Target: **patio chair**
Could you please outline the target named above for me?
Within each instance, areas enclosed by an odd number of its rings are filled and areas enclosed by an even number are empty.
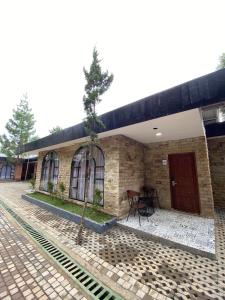
[[[132,190],[127,190],[127,196],[130,208],[128,213],[127,220],[128,222],[129,217],[133,210],[134,216],[135,218],[136,212],[138,213],[139,221],[140,226],[141,226],[140,217],[139,209],[144,209],[146,205],[142,202],[139,202],[139,199],[140,193]]]
[[[159,203],[157,190],[155,188],[148,186],[150,187],[143,186],[142,188],[143,194],[143,198],[150,199],[148,200],[148,204],[151,208],[152,206],[153,212],[155,212],[155,208],[159,208]]]

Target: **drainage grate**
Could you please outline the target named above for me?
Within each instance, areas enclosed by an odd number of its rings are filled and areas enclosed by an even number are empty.
[[[94,299],[105,300],[122,300],[122,298],[117,295],[111,290],[98,281],[95,277],[85,270],[83,268],[60,249],[27,223],[11,209],[4,203],[1,200],[0,203],[4,209],[12,215],[16,220],[31,236],[36,242],[40,244],[43,248],[54,260],[67,274],[69,274],[72,279]]]

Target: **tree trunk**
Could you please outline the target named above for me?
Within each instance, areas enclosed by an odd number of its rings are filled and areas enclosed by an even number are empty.
[[[28,158],[26,167],[25,180],[26,182],[27,178],[27,177],[29,165],[29,156]]]
[[[82,243],[82,234],[84,226],[84,221],[85,213],[87,205],[88,189],[89,185],[90,177],[91,172],[90,161],[92,157],[93,156],[89,154],[93,151],[90,151],[91,145],[88,145],[88,148],[85,159],[86,159],[85,177],[84,197],[83,211],[82,212],[81,218],[80,225],[77,236],[77,244],[81,245]]]

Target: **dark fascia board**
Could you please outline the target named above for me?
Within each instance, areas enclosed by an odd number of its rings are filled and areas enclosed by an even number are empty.
[[[223,123],[216,123],[205,125],[206,135],[207,138],[214,137],[225,136],[225,122],[221,122]]]
[[[222,69],[187,82],[177,86],[145,98],[111,111],[100,116],[106,128],[96,131],[101,132],[107,131],[142,122],[172,114],[217,103],[225,100],[225,69]],[[17,154],[28,152],[39,149],[82,138],[86,136],[83,122],[74,126],[65,129],[60,132],[53,134],[24,145],[17,150]]]
[[[25,162],[26,163],[27,162],[31,162],[29,163],[33,162],[37,162],[38,158],[37,157],[34,157],[30,158],[26,158],[22,161]]]

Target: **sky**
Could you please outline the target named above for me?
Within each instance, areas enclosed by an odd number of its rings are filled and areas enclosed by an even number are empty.
[[[225,50],[225,20],[224,16],[225,6],[225,0],[193,0],[154,0],[18,0],[0,0],[0,134],[5,132],[5,125],[23,94],[28,93],[29,103],[36,120],[36,130],[39,137],[47,136],[51,128],[58,125],[63,128],[69,127],[82,121],[84,117],[82,100],[85,82],[83,72],[83,67],[88,68],[91,62],[93,48],[96,47],[102,60],[102,69],[114,73],[114,80],[111,87],[103,96],[103,100],[98,107],[98,113],[101,114],[202,75],[215,71],[218,64],[218,58]]]

